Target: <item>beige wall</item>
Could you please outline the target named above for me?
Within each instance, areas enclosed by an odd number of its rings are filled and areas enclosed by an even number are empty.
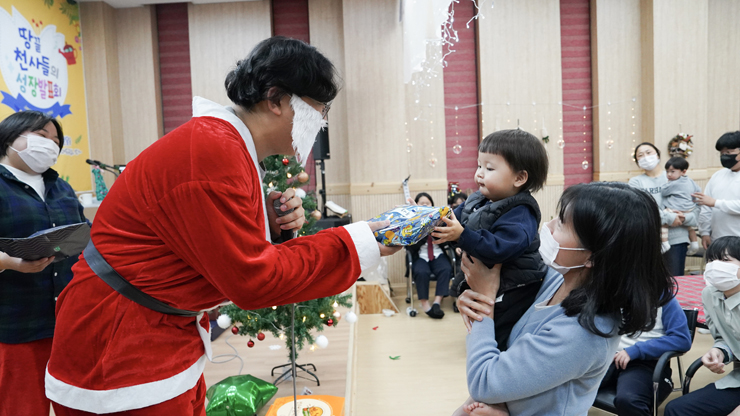
[[[505,1],[496,2],[494,10],[486,14],[486,19],[479,20],[480,88],[482,105],[482,137],[496,130],[516,128],[519,119],[519,127],[541,138],[543,126],[552,139],[546,145],[550,163],[548,179],[544,190],[536,194],[544,219],[554,215],[556,202],[563,188],[563,150],[556,145],[562,128],[561,113],[562,91],[560,30],[560,9],[558,0],[538,0],[525,2]]]
[[[643,141],[641,107],[641,57],[640,34],[640,0],[626,0],[617,2],[606,0],[591,1],[592,37],[592,60],[593,104],[598,106],[593,109],[594,125],[594,180],[616,180],[623,181],[641,172],[632,160],[634,146]],[[612,143],[611,147],[607,144],[611,139]]]
[[[719,157],[713,146],[720,134],[740,128],[740,78],[736,74],[740,59],[740,32],[733,30],[740,15],[740,2],[729,0],[628,0],[617,2],[606,0],[592,0],[592,35],[594,103],[600,105],[595,110],[595,138],[596,160],[594,180],[625,180],[641,172],[630,158],[634,145],[643,141],[654,142],[664,155],[663,162],[667,161],[667,142],[680,132],[694,135],[694,153],[688,158],[691,165],[689,175],[700,184],[719,168]],[[634,94],[637,98],[634,111],[637,115],[634,128],[630,121],[633,110],[629,106],[613,105],[609,114],[607,102],[627,99]],[[612,150],[607,147],[610,131],[614,141]],[[636,132],[635,139],[631,139],[633,127]]]
[[[130,161],[156,140],[163,135],[160,77],[156,14],[154,6],[132,8],[116,10],[116,28],[118,35],[117,47],[118,51],[121,107],[123,136],[124,158],[126,162]]]
[[[226,105],[231,103],[226,94],[224,87],[225,76],[235,67],[237,61],[245,58],[257,43],[272,35],[270,4],[268,0],[233,3],[188,4],[192,94]]]
[[[138,155],[141,151],[160,137],[162,133],[161,101],[159,83],[159,69],[157,43],[156,19],[153,6],[127,9],[115,9],[102,2],[86,2],[80,4],[82,41],[86,52],[83,59],[90,135],[91,158],[113,164],[125,164]],[[105,172],[104,177],[108,185],[112,185],[113,177]]]

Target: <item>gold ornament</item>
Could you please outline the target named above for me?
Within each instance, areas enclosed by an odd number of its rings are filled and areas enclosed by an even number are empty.
[[[322,216],[321,212],[317,210],[314,210],[310,215],[316,220],[320,220]]]
[[[309,179],[309,175],[305,172],[301,172],[297,175],[297,179],[300,183],[304,183],[308,181]]]

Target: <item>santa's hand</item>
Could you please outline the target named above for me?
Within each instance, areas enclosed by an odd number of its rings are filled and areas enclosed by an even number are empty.
[[[384,245],[380,243],[377,243],[379,248],[380,254],[382,256],[388,256],[394,254],[399,251],[403,247],[397,246],[399,247],[389,247]],[[381,229],[389,226],[391,221],[385,220],[383,221],[375,221],[367,223],[373,233],[374,232]]]
[[[305,211],[302,206],[302,202],[301,198],[297,197],[293,188],[289,188],[285,192],[273,191],[268,196],[267,206],[268,220],[270,225],[270,229],[273,239],[280,234],[281,230],[291,230],[298,231],[306,221],[305,216]],[[279,209],[284,212],[294,208],[294,211],[279,218],[273,207],[273,201],[280,199],[282,204]]]

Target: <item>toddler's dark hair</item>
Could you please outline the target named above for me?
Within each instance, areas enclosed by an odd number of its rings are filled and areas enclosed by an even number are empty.
[[[547,178],[549,160],[543,143],[533,135],[523,130],[516,129],[502,130],[489,134],[479,145],[479,152],[498,155],[502,157],[514,172],[527,171],[528,179],[520,191],[536,192],[542,188]]]
[[[665,167],[666,170],[672,167],[673,168],[679,170],[686,170],[689,168],[689,164],[687,160],[685,158],[681,157],[672,157],[666,162]]]

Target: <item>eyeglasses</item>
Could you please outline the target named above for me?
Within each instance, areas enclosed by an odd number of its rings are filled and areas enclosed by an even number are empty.
[[[332,104],[332,102],[327,102],[329,103],[321,103],[325,106],[324,107],[321,114],[322,114],[322,119],[325,119],[327,116]]]

